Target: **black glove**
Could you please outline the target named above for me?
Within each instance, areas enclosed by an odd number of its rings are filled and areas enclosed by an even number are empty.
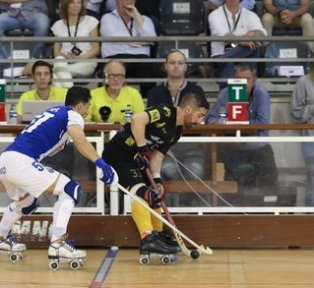
[[[144,170],[149,167],[149,164],[152,152],[148,147],[149,146],[146,145],[138,147],[138,152],[135,154],[134,159],[137,163],[140,169],[143,170]]]
[[[161,197],[161,196],[158,190],[150,187],[144,192],[143,199],[146,200],[151,208],[156,208],[160,207]]]
[[[162,180],[160,177],[156,177],[155,179],[154,177],[154,181],[156,185],[154,188],[156,190],[157,190],[160,196],[160,201],[164,201],[165,199],[165,190],[163,185]]]

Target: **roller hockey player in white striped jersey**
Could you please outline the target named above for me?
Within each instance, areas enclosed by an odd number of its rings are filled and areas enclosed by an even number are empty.
[[[72,241],[67,238],[67,226],[75,204],[79,202],[82,192],[80,184],[55,170],[40,163],[45,156],[52,155],[59,151],[72,139],[75,146],[82,155],[93,162],[103,172],[100,180],[109,185],[114,181],[118,181],[117,175],[112,167],[100,158],[93,146],[88,141],[84,132],[84,117],[87,115],[91,97],[88,89],[74,86],[68,90],[64,106],[60,106],[52,108],[35,117],[31,123],[18,135],[13,143],[7,147],[0,157],[0,181],[4,184],[7,194],[14,201],[6,208],[0,223],[0,251],[9,253],[9,255],[20,253],[26,250],[25,244],[15,242],[15,238],[10,233],[13,226],[22,216],[30,214],[36,210],[38,206],[37,197],[46,192],[59,197],[53,208],[53,226],[51,242],[48,252],[50,260],[50,268],[55,269],[59,268],[59,260],[66,259],[73,269],[79,268],[87,253],[83,250],[76,250]]]

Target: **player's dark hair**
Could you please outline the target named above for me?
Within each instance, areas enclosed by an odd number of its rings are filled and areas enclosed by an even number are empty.
[[[87,103],[90,101],[91,97],[90,90],[84,87],[76,86],[72,86],[72,87],[68,89],[66,96],[65,103],[66,106],[71,106],[73,107],[80,103]]]
[[[50,75],[52,76],[53,74],[53,66],[51,64],[47,62],[42,60],[39,60],[35,62],[34,63],[32,66],[32,75],[34,75],[37,68],[37,67],[41,66],[45,66],[49,68]]]
[[[189,92],[183,96],[180,102],[179,106],[182,107],[189,105],[194,102],[196,106],[202,108],[209,109],[209,104],[205,96],[201,94],[197,93]]]

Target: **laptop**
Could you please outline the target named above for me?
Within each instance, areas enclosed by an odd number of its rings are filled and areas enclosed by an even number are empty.
[[[51,101],[49,100],[45,101],[31,100],[24,100],[22,103],[22,123],[26,124],[32,121],[34,117],[50,108],[57,106],[61,106],[64,105],[64,101],[56,100]]]

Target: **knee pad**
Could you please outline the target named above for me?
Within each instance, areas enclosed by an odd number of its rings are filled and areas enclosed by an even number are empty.
[[[76,205],[80,200],[83,192],[78,182],[75,181],[62,174],[61,173],[56,184],[55,188],[53,192],[54,195],[58,195],[58,196],[63,192],[70,196],[74,201]]]
[[[160,196],[158,192],[158,191],[146,186],[146,185],[142,183],[136,185],[131,188],[130,192],[137,195],[139,197],[146,201],[151,208],[155,208],[159,207],[160,200]]]
[[[38,199],[33,197],[33,196],[30,195],[21,201],[11,203],[9,207],[10,210],[15,212],[20,213],[23,215],[28,215],[36,211],[39,206]]]

